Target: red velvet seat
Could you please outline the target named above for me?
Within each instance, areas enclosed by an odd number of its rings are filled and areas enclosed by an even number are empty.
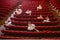
[[[43,19],[40,19],[40,20],[36,18],[11,18],[11,20],[20,21],[38,21],[36,20],[40,21],[43,21]]]
[[[14,1],[8,0],[4,1],[2,1],[0,7],[0,19],[4,20],[2,19],[8,16],[7,15],[11,14],[10,13],[16,5],[18,2],[17,0],[12,0]]]
[[[11,20],[18,21],[43,21],[45,19],[37,19],[37,17],[35,18],[29,18],[31,17],[27,18],[23,17],[25,18],[11,18]],[[50,21],[57,21],[57,18],[50,18]]]
[[[49,24],[49,26],[53,25],[57,25],[59,23],[56,21],[52,22],[31,22],[37,26],[41,26],[45,25],[48,26]],[[27,26],[28,24],[28,22],[23,22],[19,21],[21,22],[17,21],[13,21],[12,24],[19,25],[23,25]]]
[[[56,30],[60,28],[60,26],[36,26],[36,29],[41,30],[54,30],[52,29]],[[9,26],[4,25],[4,27],[8,28],[12,30],[18,30],[27,31],[27,27],[29,26],[11,26],[13,25]]]
[[[39,4],[41,4],[43,8],[42,11],[48,12],[49,10],[45,3],[43,2],[35,1],[37,2],[33,1],[24,1],[22,4],[22,6],[20,8],[24,10],[25,8],[26,10],[25,11],[28,9],[32,10],[33,7],[33,10],[36,9]],[[28,3],[28,4],[27,5],[27,3]],[[29,7],[29,5],[30,5],[30,6]],[[48,9],[48,10],[47,11],[47,9]]]
[[[31,16],[27,15],[24,14],[23,16],[23,14],[19,15],[16,15],[15,13],[14,17],[19,18],[36,18],[41,15],[32,15]],[[48,16],[49,18],[53,18],[55,16],[53,15],[42,15],[44,17]]]
[[[8,30],[2,30],[3,33],[8,34],[6,33],[10,34],[15,35],[13,34],[18,35],[46,35],[44,34],[50,35],[48,34],[54,35],[52,34],[56,35],[60,34],[60,31],[45,31],[35,32],[31,32],[27,31],[29,32],[25,31],[20,31]]]
[[[0,39],[19,39],[24,37],[20,37],[8,36],[0,36]]]
[[[55,7],[53,8],[57,8],[55,9],[60,11],[60,4],[59,0],[50,0],[50,3]]]
[[[2,33],[4,33],[4,35],[0,36],[0,38],[12,38],[10,39],[15,38],[22,38],[26,37],[26,36],[30,38],[30,37],[34,36],[35,38],[36,36],[40,37],[44,36],[42,37],[55,37],[59,36],[60,38],[60,26],[57,26],[59,22],[58,22],[57,18],[55,18],[53,13],[51,12],[46,4],[45,0],[41,0],[37,1],[39,0],[33,0],[35,1],[31,0],[33,1],[29,0],[26,1],[23,1],[21,5],[23,5],[21,7],[19,6],[18,8],[21,8],[23,12],[21,13],[23,14],[17,15],[15,11],[15,14],[12,16],[15,16],[11,18],[12,25],[7,26],[5,25],[3,26],[7,29],[5,30],[1,30]],[[1,12],[0,17],[2,20],[3,18],[4,17],[6,17],[6,15],[10,14],[10,13],[12,10],[16,5],[18,1],[16,0],[11,0],[13,1],[9,0],[10,1],[6,0],[8,1],[3,2],[3,5],[1,5],[0,14]],[[30,22],[31,20],[31,23],[36,25],[36,30],[37,28],[40,32],[33,31],[29,31],[27,30],[28,22]],[[51,22],[43,22],[43,19],[39,20],[41,19],[35,19],[40,16],[41,14],[44,18],[45,20],[45,17],[49,16],[47,17],[49,17]],[[42,9],[38,11],[37,12],[37,7],[40,3],[42,5]],[[31,16],[25,13],[26,11],[27,10],[31,10],[32,12]],[[58,5],[57,7],[55,3],[56,8],[59,9]],[[3,17],[1,16],[3,15]],[[53,3],[54,3],[54,2],[53,1]],[[57,2],[57,4],[58,4],[58,3]],[[16,26],[13,26],[14,25]],[[24,37],[21,37],[22,36]]]

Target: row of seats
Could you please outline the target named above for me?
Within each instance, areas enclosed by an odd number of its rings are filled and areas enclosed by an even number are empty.
[[[23,38],[25,37],[20,37],[8,36],[0,36],[1,39],[12,40],[13,39],[14,40],[60,40],[60,38],[57,37],[56,39],[56,37],[52,38],[40,38],[42,39],[35,37],[28,38],[28,37]],[[25,39],[25,38],[26,38],[27,39]]]
[[[24,37],[19,37],[7,36],[0,36],[1,39],[22,39]]]
[[[18,2],[17,0],[11,0],[13,1],[9,0],[11,1],[8,0],[4,1],[2,0],[1,2],[2,4],[0,6],[0,20],[6,18],[4,17],[8,17],[6,16],[10,14],[10,13],[16,5]]]
[[[44,12],[36,11],[32,11],[31,15],[49,15],[47,16],[52,15],[54,14],[50,12]],[[25,12],[22,12],[22,14],[26,14],[27,15]],[[16,11],[15,14],[17,14]]]
[[[18,35],[16,36],[21,35],[44,35],[48,34],[53,35],[59,35],[60,33],[60,31],[46,31],[34,32],[24,31],[20,31],[8,30],[2,30],[3,33],[11,35]]]
[[[44,25],[49,26],[47,25],[51,26],[54,25],[58,25],[58,21],[55,21],[51,22],[31,22],[37,26],[46,26]],[[27,26],[28,22],[26,22],[22,21],[24,22],[20,21],[22,22],[16,21],[12,21],[12,24],[17,25],[18,25],[22,26],[20,25],[24,26],[23,25]]]
[[[45,11],[46,12],[47,11],[48,12],[49,10],[47,10],[49,8],[45,4],[44,2],[42,2],[40,3],[40,1],[37,1],[35,2],[35,1],[31,1],[31,2],[28,1],[26,1],[22,3],[22,6],[19,8],[28,10],[27,9],[30,9],[31,10],[33,9],[33,10],[37,8],[37,6],[39,6],[39,4],[41,4],[42,7],[44,7],[40,11],[42,10],[42,11]],[[29,7],[30,4],[30,7]],[[32,2],[32,3],[31,3]],[[38,2],[39,2],[39,3]],[[28,3],[28,4],[27,4]],[[37,4],[38,4],[38,5]],[[36,6],[35,5],[36,5]],[[23,7],[22,7],[23,6]],[[34,8],[33,8],[34,7]]]
[[[35,18],[29,18],[31,17],[27,18],[23,17],[25,18],[11,18],[11,20],[18,21],[38,21],[36,20],[41,21],[45,20],[43,19],[37,19],[37,17]],[[50,18],[50,21],[57,21],[57,18]]]
[[[1,30],[1,32],[5,35],[0,36],[0,38],[15,38],[19,38],[23,36],[24,37],[29,37],[30,39],[31,36],[38,37],[36,36],[41,37],[42,36],[46,37],[47,35],[47,37],[52,36],[56,37],[54,36],[60,36],[59,33],[60,35],[59,27],[60,29],[60,26],[57,26],[59,22],[58,23],[57,18],[55,18],[53,14],[49,9],[45,2],[42,0],[38,1],[23,1],[20,7],[19,5],[17,9],[19,8],[22,9],[23,12],[22,13],[17,15],[17,14],[14,10],[15,13],[12,18],[11,16],[9,21],[11,22],[7,22],[9,23],[2,25],[7,29],[5,30]],[[40,16],[41,14],[44,18],[48,16],[50,20],[50,22],[42,22],[41,19],[35,19]],[[32,25],[33,23],[36,27],[34,28],[40,31],[36,32],[36,30],[28,30],[28,27],[29,23],[27,22],[31,22]],[[31,10],[33,12],[31,14],[33,15],[25,15],[25,11],[27,10]],[[41,5],[42,6],[42,10],[38,10],[36,9],[38,5]],[[12,25],[7,25],[10,23]],[[9,37],[4,37],[7,36]],[[41,22],[40,23],[40,21],[41,21]],[[12,36],[13,36],[14,37],[12,37]]]
[[[59,13],[60,11],[60,1],[58,0],[50,0],[50,4],[53,5],[54,9],[55,7],[57,11],[58,10]]]
[[[11,26],[13,25],[8,26],[4,25],[4,27],[8,29],[8,28],[12,30],[21,30],[26,31],[28,27],[29,26]],[[36,29],[41,30],[56,30],[60,28],[60,26],[37,26]]]
[[[28,15],[24,14],[25,15],[21,14],[20,16],[16,15],[14,15],[14,17],[19,18],[37,18],[39,16],[41,15],[35,15],[35,14],[30,16],[27,14]],[[43,18],[44,18],[48,16],[50,18],[54,18],[54,15],[45,15],[47,14],[43,15],[42,14]]]

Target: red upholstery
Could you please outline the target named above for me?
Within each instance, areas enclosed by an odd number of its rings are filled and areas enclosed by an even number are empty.
[[[47,10],[48,8],[45,3],[46,2],[40,1],[42,2],[38,1],[25,1],[21,4],[23,5],[19,8],[24,9],[26,9],[22,11],[27,11],[25,10],[29,9],[33,11],[35,8],[36,10],[36,7],[40,4],[41,4],[43,8],[44,9],[40,10],[40,12],[45,11],[43,12],[48,12],[50,10]],[[29,6],[30,4],[30,8]],[[27,3],[28,3],[28,4],[27,5]],[[22,6],[23,6],[23,7],[22,8]],[[34,8],[33,9],[33,7],[34,7]]]
[[[34,18],[27,18],[23,17],[25,18],[11,18],[11,20],[20,21],[38,21],[36,20],[41,21],[43,22],[44,19],[40,19]],[[57,21],[57,18],[50,18],[50,21]]]
[[[8,13],[9,15],[10,13],[17,4],[19,2],[16,0],[7,0],[3,1],[4,0],[1,1],[0,10],[0,15],[1,17],[0,18],[2,19],[6,17],[7,17]]]
[[[24,37],[19,37],[7,36],[0,36],[1,39],[19,39]]]
[[[60,26],[36,26],[36,29],[41,30],[56,30],[60,28]],[[10,25],[12,26],[6,26],[5,24],[5,27],[13,30],[22,30],[26,31],[28,26],[14,26]]]
[[[8,30],[2,30],[3,33],[13,34],[22,35],[37,35],[48,34],[60,34],[60,31],[46,31],[34,32],[30,32],[24,31],[25,32],[21,31],[20,31]]]
[[[37,26],[40,26],[43,25],[41,26],[46,25],[57,25],[59,23],[56,21],[52,22],[31,22]],[[28,24],[28,22],[22,22],[16,21],[12,21],[12,24],[19,25],[23,25],[27,26]]]
[[[23,15],[17,16],[19,15],[14,15],[14,17],[21,18],[35,18],[41,15],[35,15],[35,14],[30,16],[28,15]],[[53,18],[55,16],[53,15],[42,15],[44,17],[48,16],[49,18]]]
[[[60,11],[60,1],[58,0],[50,0],[50,2],[56,9]]]
[[[5,34],[3,36],[0,36],[0,38],[22,38],[21,36],[23,36],[23,38],[26,37],[26,36],[30,38],[31,37],[34,36],[35,37],[38,36],[39,38],[43,36],[43,37],[47,37],[48,38],[48,37],[58,37],[59,36],[60,37],[60,26],[57,26],[59,22],[58,22],[58,20],[57,20],[58,18],[55,18],[54,14],[49,10],[48,6],[46,4],[45,0],[39,0],[38,2],[37,0],[34,1],[32,0],[23,1],[22,4],[21,4],[22,6],[18,8],[21,8],[23,10],[22,14],[19,15],[16,14],[16,11],[15,14],[13,15],[14,17],[10,18],[13,25],[9,25],[8,27],[7,25],[4,25],[5,28],[6,28],[6,30],[3,30],[1,32]],[[13,1],[13,3],[11,2],[8,3],[8,1],[7,2],[3,2],[7,4],[3,4],[4,7],[3,8],[1,8],[3,10],[0,12],[3,13],[3,14],[1,14],[1,17],[0,18],[2,18],[2,15],[6,15],[10,13],[7,13],[7,12],[10,12],[11,9],[13,8],[13,5],[16,5],[15,3],[17,3],[16,0],[15,0],[15,2]],[[37,32],[33,30],[33,31],[29,31],[29,30],[27,30],[28,22],[30,22],[31,21],[31,23],[36,25],[36,29],[39,30],[39,32]],[[47,17],[48,16],[50,19],[51,22],[43,22],[43,20],[45,19],[45,17]],[[42,5],[42,8],[44,9],[37,11],[37,6],[40,4]],[[32,11],[32,15],[29,15],[25,13],[26,12],[26,10],[31,10]],[[37,19],[37,17],[39,17],[40,15],[42,15],[44,19]],[[9,5],[9,3],[12,3],[12,4]],[[4,14],[4,11],[6,14]],[[9,7],[7,7],[8,5]],[[15,26],[12,26],[15,25]]]

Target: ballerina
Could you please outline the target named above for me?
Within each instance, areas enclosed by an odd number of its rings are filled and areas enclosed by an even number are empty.
[[[36,30],[38,32],[40,31],[35,28],[36,27],[35,24],[31,24],[31,22],[29,22],[28,25],[28,29],[29,31],[34,30]]]
[[[24,13],[31,15],[32,11],[30,10],[28,10]]]
[[[44,19],[41,14],[38,18],[37,16],[37,19]]]
[[[44,20],[42,21],[44,22],[50,22],[50,20],[48,16],[44,18],[46,19]]]
[[[19,8],[14,11],[17,15],[22,14],[22,9]]]
[[[42,8],[42,6],[40,4],[38,7],[37,5],[37,10],[41,10]]]

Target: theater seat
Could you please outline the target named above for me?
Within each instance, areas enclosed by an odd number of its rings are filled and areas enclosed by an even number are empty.
[[[20,37],[16,37],[10,36],[0,36],[1,39],[20,39]],[[21,38],[23,38],[22,36]]]
[[[56,35],[60,34],[60,31],[46,31],[34,32],[24,31],[20,31],[8,30],[2,30],[3,33],[7,34],[7,33],[11,35],[32,35],[30,36],[35,35],[35,36],[38,35],[47,35],[45,34],[50,35],[48,34],[54,35],[52,34]]]
[[[1,25],[4,26],[6,28],[6,30],[1,30],[1,31],[4,34],[0,36],[1,39],[3,38],[4,39],[4,38],[7,38],[8,39],[10,38],[10,39],[13,39],[14,38],[14,39],[19,39],[20,38],[20,39],[26,39],[26,38],[29,38],[29,39],[32,38],[33,39],[33,38],[36,39],[36,38],[39,38],[40,39],[40,38],[54,38],[54,37],[57,38],[57,37],[60,37],[60,26],[59,26],[59,21],[58,21],[58,18],[55,17],[54,13],[49,9],[49,7],[47,6],[47,4],[46,4],[46,0],[24,0],[21,4],[19,4],[19,2],[18,2],[19,0],[17,1],[17,0],[13,0],[13,1],[10,0],[10,1],[7,0],[7,1],[3,2],[3,4],[0,11],[1,13],[0,13],[0,19],[2,19],[7,16],[7,15],[10,14],[11,11],[12,11],[12,9],[14,9],[14,7],[17,4],[18,6],[17,7],[16,9],[19,9],[19,8],[22,9],[23,12],[21,14],[17,15],[17,13],[15,12],[15,10],[13,11],[13,13],[12,13],[13,15],[10,16],[10,17],[8,17],[9,20],[7,20],[8,23],[11,22],[11,25],[6,25],[6,24]],[[35,27],[35,30],[28,30],[28,24],[29,24],[29,22],[31,22],[31,24],[34,24],[36,27]],[[57,5],[59,3],[57,2],[57,4],[55,3],[56,2],[55,0],[47,0],[47,3],[48,1],[52,3],[54,3],[52,5],[54,5],[54,7],[56,7],[56,9],[60,9],[58,6],[58,5]],[[27,10],[31,10],[32,11],[31,15],[29,15],[25,13]],[[49,17],[50,20],[50,22],[43,22],[44,20],[46,20],[46,17]],[[40,4],[42,8],[41,10],[37,10],[37,8]],[[37,17],[39,17],[41,14],[44,19],[37,19]],[[39,32],[35,31],[38,30]],[[20,7],[19,5],[21,5]],[[13,14],[15,12],[15,14]],[[13,16],[12,18],[11,16]],[[54,1],[54,2],[53,2]],[[2,2],[1,3],[2,3]],[[17,4],[18,3],[18,4]],[[18,5],[19,4],[19,5]],[[10,19],[9,18],[10,18]]]
[[[37,16],[36,18],[32,18],[28,17],[30,18],[11,18],[11,20],[18,21],[42,21],[42,23],[44,19],[37,19]],[[57,21],[57,18],[50,18],[50,21]]]
[[[56,21],[52,22],[31,22],[37,26],[47,26],[50,25],[48,26],[56,25],[59,23]],[[16,21],[14,22],[13,20],[12,24],[17,25],[23,25],[27,26],[28,24],[28,22],[22,22]]]
[[[21,30],[26,31],[28,27],[29,26],[11,26],[13,25],[9,26],[4,25],[4,26],[6,29],[17,30]],[[60,28],[60,26],[36,26],[36,29],[41,30],[56,30]]]

